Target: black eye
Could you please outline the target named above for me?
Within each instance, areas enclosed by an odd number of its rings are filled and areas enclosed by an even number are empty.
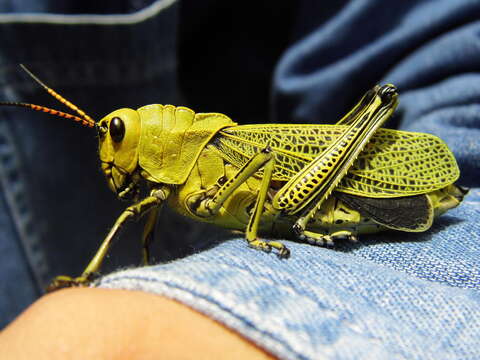
[[[110,129],[110,135],[113,141],[118,143],[119,142],[124,138],[125,132],[125,126],[123,120],[118,117],[114,117],[110,122],[109,131]]]

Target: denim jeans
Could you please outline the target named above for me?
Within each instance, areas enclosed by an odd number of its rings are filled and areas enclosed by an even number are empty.
[[[480,186],[480,89],[479,2],[462,0],[384,2],[380,0],[316,2],[299,1],[291,31],[291,43],[276,64],[272,83],[271,122],[332,123],[348,110],[365,90],[377,83],[394,83],[400,91],[400,106],[388,126],[436,134],[448,144],[458,161],[462,173],[458,183],[472,188],[460,206],[437,219],[430,231],[414,234],[390,231],[361,237],[358,244],[342,244],[333,250],[285,240],[293,255],[287,260],[248,248],[243,239],[230,237],[218,242],[209,242],[212,233],[196,233],[198,241],[207,243],[202,250],[174,261],[114,272],[99,279],[96,286],[141,290],[171,297],[225,324],[280,358],[293,359],[431,358],[468,359],[480,358]],[[65,121],[56,121],[10,109],[0,120],[0,153],[4,211],[0,218],[3,233],[1,285],[1,305],[5,322],[35,297],[48,276],[69,271],[78,274],[114,216],[115,210],[100,176],[91,175],[94,166],[93,136]],[[21,34],[33,47],[15,51],[15,59],[2,54],[2,92],[10,100],[35,101],[45,105],[50,100],[29,81],[10,68],[17,62],[32,58],[32,69],[81,107],[94,101],[87,110],[99,116],[121,106],[136,106],[156,102],[177,104],[179,90],[175,78],[175,43],[174,28],[176,4],[161,9],[137,23],[59,26],[57,21],[33,27],[29,21],[3,22],[2,34]],[[175,231],[166,232],[163,226],[159,241],[174,246],[182,241]],[[63,42],[65,36],[82,41],[89,38],[88,49],[81,52]],[[44,40],[31,44],[31,39],[49,37],[48,48]],[[142,59],[135,57],[140,46],[136,41],[142,42]],[[206,92],[218,84],[206,84],[200,91]],[[127,52],[132,61],[119,65]],[[244,103],[249,93],[238,93]],[[123,249],[114,248],[115,257]],[[51,199],[56,191],[60,200]],[[113,256],[109,266],[116,265]],[[3,41],[13,48],[16,44]]]
[[[108,188],[99,167],[96,133],[67,120],[2,106],[0,120],[0,182],[2,189],[0,196],[1,249],[0,278],[0,326],[2,327],[41,294],[52,277],[61,273],[81,273],[114,219],[125,206],[117,200]],[[0,100],[31,102],[63,110],[64,108],[20,70],[18,64],[23,63],[49,85],[95,118],[99,118],[119,107],[137,107],[150,103],[161,102],[179,104],[176,76],[176,14],[179,8],[175,2],[168,0],[154,2],[135,12],[115,15],[107,14],[94,16],[69,14],[65,2],[33,1],[34,0],[0,5],[0,83]],[[131,241],[122,241],[115,247],[120,257],[108,263],[106,270],[115,268],[122,264],[139,263],[137,256],[128,256],[138,251],[138,240],[136,234],[126,235]],[[58,11],[67,12],[59,16]]]

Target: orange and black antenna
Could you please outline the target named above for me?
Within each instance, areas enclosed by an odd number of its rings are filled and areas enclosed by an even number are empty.
[[[0,102],[0,106],[16,106],[29,108],[36,111],[40,111],[48,113],[57,116],[69,119],[80,122],[83,126],[93,127],[97,124],[93,119],[82,110],[50,88],[46,85],[29,70],[22,64],[20,64],[23,70],[47,91],[51,95],[60,102],[72,110],[76,112],[79,116],[74,115],[70,114],[43,106],[28,103],[18,102]]]

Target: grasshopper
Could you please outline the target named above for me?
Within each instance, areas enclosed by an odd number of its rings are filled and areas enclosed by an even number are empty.
[[[34,104],[5,102],[1,104],[20,106],[74,120],[98,131],[101,167],[110,188],[120,199],[133,201],[118,218],[81,276],[74,278],[60,275],[51,282],[50,290],[71,286],[87,285],[99,270],[113,240],[127,221],[148,215],[142,237],[144,263],[149,264],[149,251],[159,210],[165,202],[182,215],[244,233],[249,247],[269,252],[274,248],[280,258],[288,258],[291,252],[282,242],[265,238],[293,238],[316,245],[332,246],[336,240],[357,241],[358,234],[372,233],[388,229],[411,232],[421,232],[430,228],[435,217],[458,205],[468,191],[454,184],[460,175],[454,155],[440,139],[432,135],[380,128],[394,111],[398,102],[398,94],[394,85],[376,86],[365,94],[355,107],[334,125],[265,124],[261,125],[238,125],[225,115],[218,113],[196,113],[188,108],[154,104],[135,109],[122,108],[113,112],[96,122],[83,111],[47,86],[27,69],[22,68],[54,97],[78,115],[73,115]],[[140,198],[141,190],[146,183],[145,197]]]

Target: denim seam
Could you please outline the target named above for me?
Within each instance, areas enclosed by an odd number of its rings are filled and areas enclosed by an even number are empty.
[[[126,25],[139,23],[153,17],[177,2],[177,0],[158,0],[143,9],[131,14],[111,14],[107,15],[89,14],[77,14],[73,15],[63,14],[37,13],[5,14],[0,14],[0,23],[37,23],[54,24],[77,25]]]

